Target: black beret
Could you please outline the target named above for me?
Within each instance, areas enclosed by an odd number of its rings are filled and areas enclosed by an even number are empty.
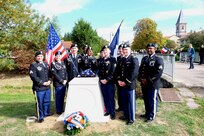
[[[40,50],[41,51],[37,51],[35,54],[35,58],[36,57],[39,55],[43,54],[44,53]]]
[[[156,44],[150,43],[148,45],[147,43],[147,48],[150,47],[156,47]]]
[[[78,47],[77,44],[75,44],[73,43],[70,48],[77,47]]]
[[[122,48],[123,46],[123,44],[120,44],[118,47],[118,49]]]
[[[62,52],[61,51],[57,51],[55,54],[55,56],[58,55],[62,55]]]
[[[106,45],[101,49],[105,50],[103,49],[109,48],[111,48],[107,45]]]
[[[92,50],[92,47],[89,46],[86,50],[86,54],[88,51],[88,50]]]
[[[103,50],[103,47],[100,51],[100,54]]]
[[[89,45],[85,45],[83,48],[83,50],[89,47],[87,46]]]
[[[130,48],[130,47],[129,43],[127,43],[122,46],[123,50],[125,48]]]

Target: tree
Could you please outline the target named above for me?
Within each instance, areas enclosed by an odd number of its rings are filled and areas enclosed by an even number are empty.
[[[102,43],[101,39],[98,35],[96,31],[97,30],[93,30],[90,24],[86,22],[82,19],[80,19],[75,25],[73,28],[71,35],[72,42],[76,43],[77,44],[78,44],[79,49],[82,49],[83,46],[87,44],[88,45],[92,47],[95,54],[99,52],[101,48],[102,45],[100,44]]]
[[[166,47],[172,50],[176,48],[174,47],[177,47],[177,44],[172,40],[166,39]]]
[[[71,33],[65,33],[63,39],[65,41],[71,41],[72,40]]]
[[[188,36],[186,40],[189,42],[187,43],[191,43],[194,47],[196,51],[197,50],[198,51],[201,45],[204,45],[204,33],[202,32],[195,32],[193,33],[192,33]]]
[[[163,37],[161,32],[157,31],[157,24],[152,20],[148,18],[146,18],[138,20],[136,24],[133,28],[133,31],[135,31],[135,35],[132,46],[132,49],[143,49],[147,47],[145,46],[149,43],[157,43],[161,48],[164,45],[165,41],[165,39]]]
[[[45,45],[46,43],[47,33],[44,29],[48,19],[43,16],[41,16],[33,10],[32,11],[29,4],[24,2],[24,0],[0,0],[0,47],[7,48],[5,49],[12,50],[21,49],[25,47],[26,46],[33,49],[39,49]]]
[[[5,56],[10,56],[10,52],[12,51],[12,56],[14,56],[15,63],[17,67],[18,72],[21,72],[25,73],[29,71],[28,70],[29,65],[33,60],[34,59],[33,54],[34,54],[36,50],[45,50],[46,48],[47,41],[50,23],[51,21],[53,25],[53,27],[54,25],[56,30],[60,34],[59,32],[60,30],[57,24],[57,18],[55,17],[51,20],[50,19],[40,15],[34,10],[31,10],[31,5],[24,0],[0,0],[0,54],[2,54]]]

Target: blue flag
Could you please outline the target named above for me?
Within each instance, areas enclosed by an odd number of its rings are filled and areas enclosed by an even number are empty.
[[[114,51],[116,48],[116,47],[119,43],[120,27],[123,21],[124,20],[122,20],[113,38],[110,44],[111,55],[113,56],[114,55]]]

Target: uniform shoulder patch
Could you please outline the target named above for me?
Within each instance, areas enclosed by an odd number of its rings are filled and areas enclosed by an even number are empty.
[[[163,67],[161,64],[159,67],[160,70],[164,68]]]

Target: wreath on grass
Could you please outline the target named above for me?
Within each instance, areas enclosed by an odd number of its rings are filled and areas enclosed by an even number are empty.
[[[89,121],[86,115],[85,115],[80,111],[76,112],[75,112],[71,114],[66,117],[65,117],[64,121],[65,133],[67,135],[74,135],[78,133],[88,125],[88,121]]]

